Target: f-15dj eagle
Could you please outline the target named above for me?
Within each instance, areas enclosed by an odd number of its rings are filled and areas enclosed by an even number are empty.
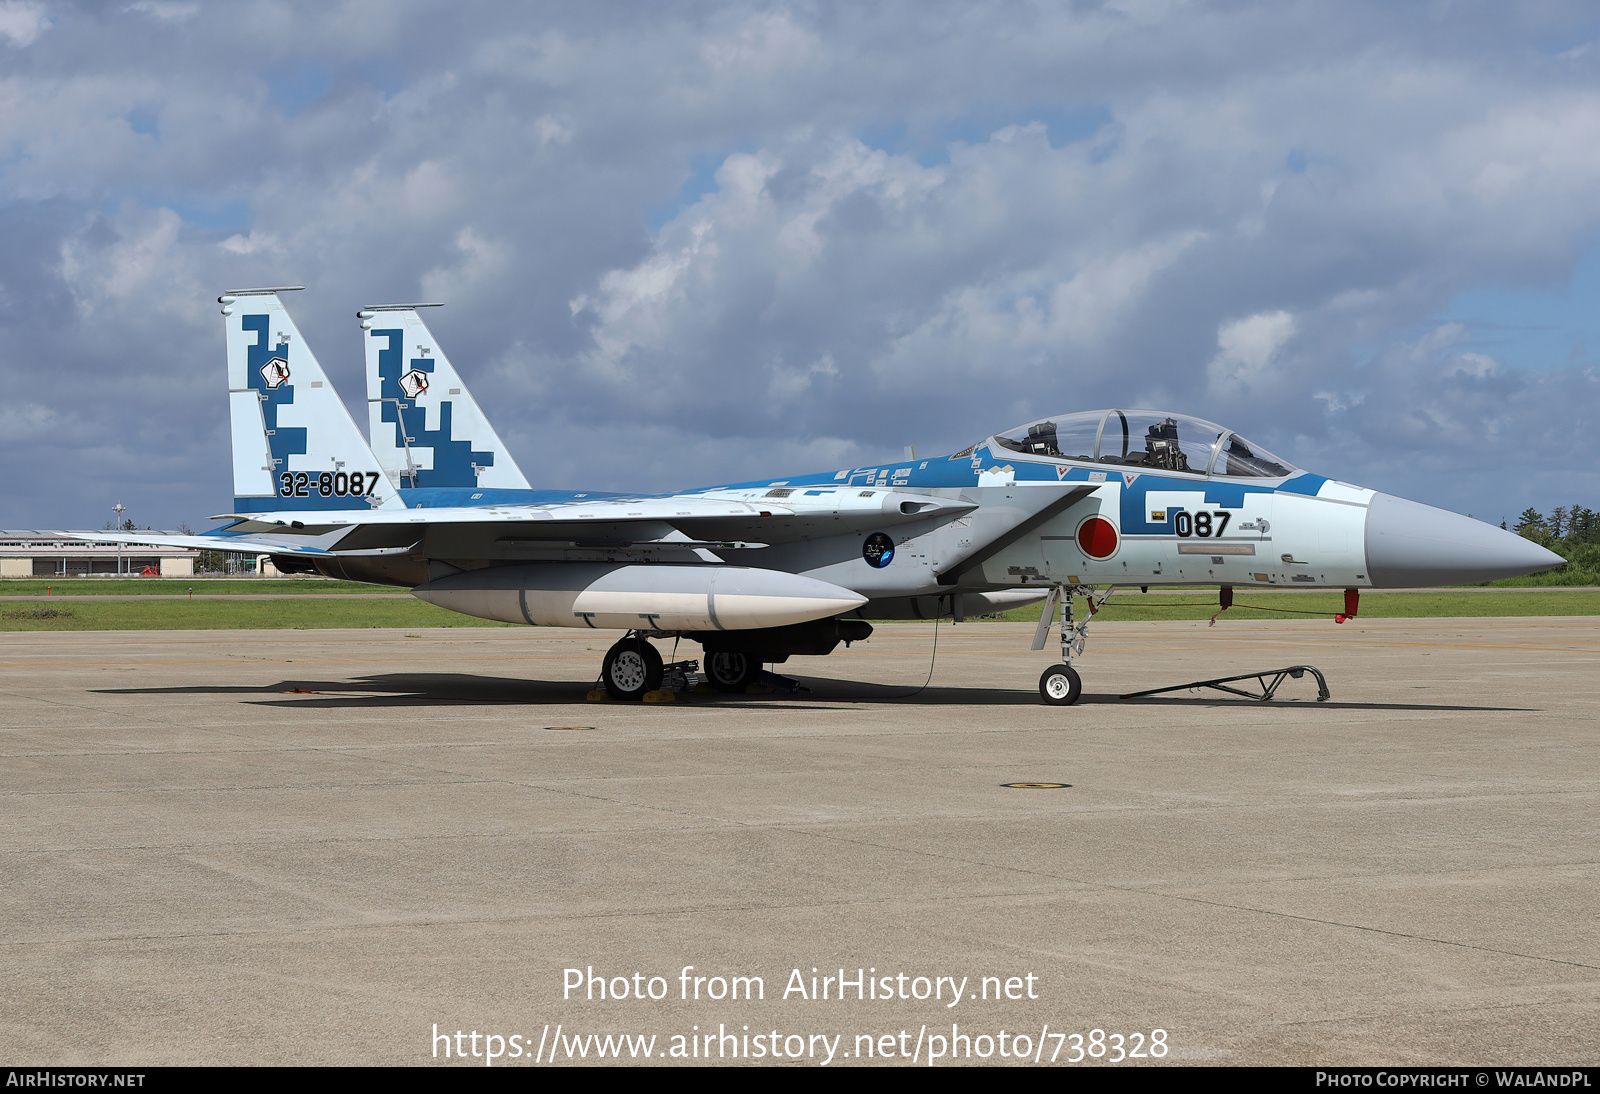
[[[358,313],[367,350],[369,446],[271,288],[224,294],[236,498],[228,525],[198,537],[146,536],[147,542],[271,554],[281,569],[410,588],[422,600],[465,614],[518,624],[626,630],[604,657],[601,680],[616,699],[635,699],[660,686],[664,663],[649,639],[681,636],[703,646],[707,679],[720,690],[742,691],[766,663],[823,653],[872,633],[867,619],[963,617],[1045,600],[1034,648],[1040,650],[1059,607],[1062,663],[1044,671],[1039,690],[1048,703],[1074,704],[1082,689],[1072,661],[1082,652],[1090,614],[1074,617],[1075,596],[1096,608],[1119,586],[1220,585],[1226,603],[1234,586],[1342,589],[1352,615],[1360,588],[1460,584],[1534,572],[1559,563],[1560,557],[1516,535],[1463,516],[1305,472],[1230,429],[1180,414],[1128,408],[1065,413],[996,433],[953,454],[659,495],[629,495],[531,489],[412,305],[375,306]]]

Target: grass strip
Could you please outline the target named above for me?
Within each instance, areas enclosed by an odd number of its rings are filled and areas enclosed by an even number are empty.
[[[5,602],[0,614],[0,631],[91,631],[459,627],[492,627],[511,626],[449,611],[410,597],[402,600],[332,600],[316,598],[277,600],[82,601],[75,603],[53,597],[49,599]]]
[[[49,586],[51,598],[90,595],[183,595],[191,589],[197,594],[216,595],[269,594],[364,593],[406,591],[398,588],[307,576],[282,579],[265,578],[255,579],[194,577],[182,579],[69,577],[52,578],[0,578],[0,596],[45,596]]]
[[[1463,591],[1385,593],[1361,597],[1359,618],[1419,618],[1553,616],[1600,615],[1600,591],[1576,590],[1569,592],[1508,592],[1491,594]],[[1234,605],[1218,621],[1246,619],[1329,619],[1344,608],[1342,591],[1319,593],[1286,593],[1236,589]],[[1108,621],[1185,620],[1207,619],[1219,611],[1215,597],[1164,595],[1159,589],[1147,594],[1121,589],[1096,618]],[[1041,605],[1033,605],[1006,613],[1002,618],[1012,621],[1038,621]],[[1082,599],[1076,602],[1075,611],[1084,611]]]

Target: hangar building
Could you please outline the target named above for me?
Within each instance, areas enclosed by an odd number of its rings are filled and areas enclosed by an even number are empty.
[[[32,530],[0,530],[0,577],[58,577],[104,575],[156,575],[170,577],[193,576],[197,551],[179,548],[91,543],[62,537],[59,532]]]

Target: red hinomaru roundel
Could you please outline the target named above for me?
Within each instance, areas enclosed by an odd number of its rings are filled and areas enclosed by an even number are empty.
[[[1103,517],[1093,514],[1079,524],[1076,535],[1077,543],[1084,555],[1092,559],[1101,560],[1111,557],[1117,551],[1119,544],[1119,535],[1114,525]]]

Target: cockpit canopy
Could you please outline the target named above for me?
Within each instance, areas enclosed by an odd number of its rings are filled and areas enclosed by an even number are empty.
[[[1292,474],[1297,469],[1233,432],[1197,418],[1154,411],[1113,409],[1060,415],[1032,422],[994,436],[999,445],[1020,453],[1081,462],[1203,475],[1279,478]]]

